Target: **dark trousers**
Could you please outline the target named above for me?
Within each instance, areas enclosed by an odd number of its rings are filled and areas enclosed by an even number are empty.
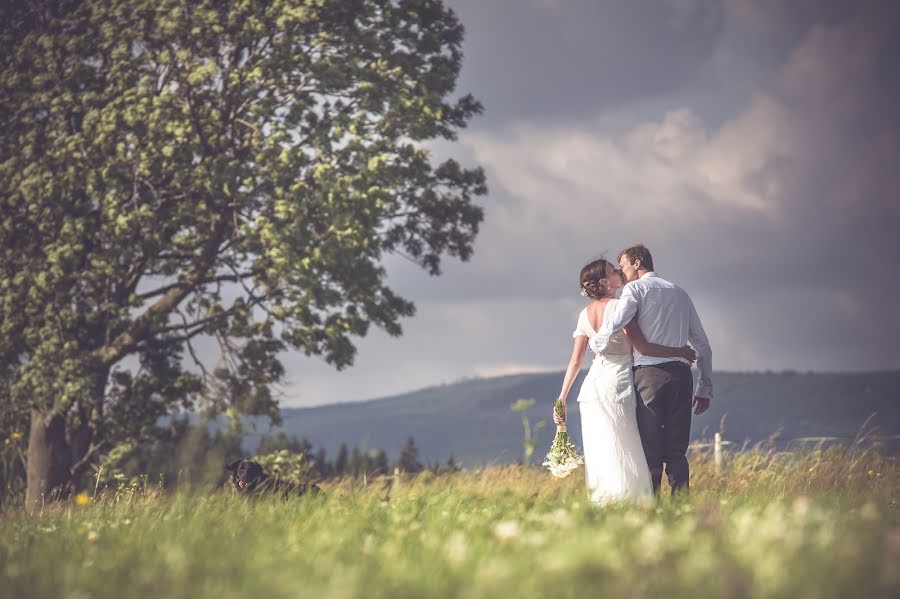
[[[693,381],[690,367],[683,363],[674,361],[652,366],[637,366],[634,370],[634,381],[637,398],[637,422],[655,493],[659,492],[664,468],[673,492],[680,490],[687,491],[689,486],[689,467],[686,455],[690,436]]]

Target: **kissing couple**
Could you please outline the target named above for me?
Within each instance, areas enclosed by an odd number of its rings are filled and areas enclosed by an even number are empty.
[[[713,393],[711,375],[711,348],[692,301],[684,290],[655,273],[651,252],[643,244],[623,249],[618,256],[619,269],[603,258],[593,261],[580,270],[581,293],[593,301],[579,313],[572,352],[559,397],[564,407],[561,417],[554,411],[556,425],[564,424],[566,399],[589,347],[595,356],[577,397],[581,418],[587,486],[593,503],[638,499],[658,494],[664,469],[673,493],[689,488],[689,466],[686,456],[689,441],[692,409],[696,416],[708,410]],[[701,375],[694,391],[691,364],[696,360]]]

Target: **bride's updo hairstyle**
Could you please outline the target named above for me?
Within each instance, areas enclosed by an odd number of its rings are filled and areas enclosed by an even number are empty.
[[[582,295],[591,298],[595,300],[599,300],[606,296],[600,283],[603,280],[607,277],[606,272],[607,260],[601,258],[593,261],[582,268],[579,279]]]

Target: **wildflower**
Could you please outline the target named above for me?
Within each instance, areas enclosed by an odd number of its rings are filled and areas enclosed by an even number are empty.
[[[19,441],[23,438],[23,434],[17,431],[12,433],[11,438],[13,442]]]
[[[801,517],[806,516],[809,512],[812,505],[810,499],[804,496],[800,496],[795,499],[793,503],[793,509],[794,513]]]
[[[7,445],[7,446],[11,444],[11,440],[10,438],[6,438],[5,441],[5,445]]]
[[[557,509],[549,513],[544,517],[557,528],[566,528],[571,525],[572,520],[570,515],[564,508],[557,508]]]
[[[869,477],[872,477],[874,475],[874,471],[870,469],[867,473]]]
[[[460,532],[456,530],[447,541],[445,548],[447,559],[454,564],[461,564],[469,557],[469,549],[464,535]]]
[[[550,449],[542,465],[546,466],[555,477],[564,478],[583,464],[583,456],[578,453],[567,432],[565,424],[557,426],[557,432]],[[562,400],[557,399],[554,408],[555,413],[561,420],[564,416]]]
[[[495,525],[494,529],[494,533],[497,538],[502,541],[511,541],[515,539],[519,536],[519,527],[517,522],[513,521],[503,521]]]
[[[76,505],[83,506],[89,504],[91,500],[90,496],[85,492],[81,492],[76,495],[74,499]]]
[[[879,511],[875,505],[868,500],[860,509],[860,517],[864,520],[873,522],[879,520]]]
[[[642,553],[650,559],[657,559],[665,539],[665,534],[662,525],[657,522],[646,525],[639,534],[639,539],[640,543],[643,548]]]

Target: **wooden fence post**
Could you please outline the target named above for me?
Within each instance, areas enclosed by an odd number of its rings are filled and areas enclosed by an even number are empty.
[[[714,461],[715,467],[717,471],[721,470],[723,462],[722,442],[722,438],[720,432],[716,432],[714,436]]]

